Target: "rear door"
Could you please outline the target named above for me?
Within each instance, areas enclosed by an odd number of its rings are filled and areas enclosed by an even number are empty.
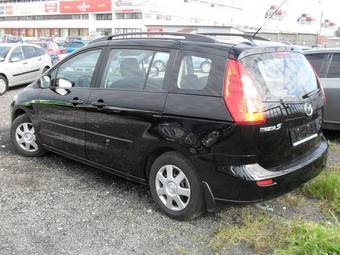
[[[86,116],[86,151],[88,158],[92,161],[112,169],[142,177],[144,173],[135,173],[136,169],[140,169],[140,166],[136,164],[141,161],[142,157],[146,149],[155,140],[149,135],[154,125],[162,114],[167,94],[167,83],[169,79],[169,71],[171,67],[172,55],[170,50],[163,49],[158,51],[154,48],[108,48],[107,57],[102,66],[103,74],[98,83],[98,87],[91,90],[89,101],[91,105],[91,109]],[[160,58],[161,57],[165,64],[164,70],[160,70],[153,66],[153,61]]]
[[[293,52],[274,52],[272,53],[250,54],[240,59],[242,65],[248,78],[242,78],[248,85],[248,81],[253,83],[261,97],[266,118],[265,124],[254,126],[241,126],[242,130],[249,135],[247,140],[258,149],[256,155],[262,167],[280,170],[282,165],[295,162],[299,158],[315,151],[323,138],[320,136],[322,119],[323,95],[314,72],[307,60],[302,54]],[[252,90],[244,93],[253,94]]]
[[[330,63],[325,78],[322,78],[322,82],[325,92],[327,98],[327,102],[325,106],[325,114],[324,119],[325,123],[330,124],[340,124],[340,67],[340,53],[331,54]]]

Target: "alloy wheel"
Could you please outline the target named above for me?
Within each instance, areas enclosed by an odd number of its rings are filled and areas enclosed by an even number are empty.
[[[34,152],[38,151],[39,148],[37,142],[36,144],[36,139],[34,127],[33,127],[32,123],[26,122],[20,124],[17,128],[15,132],[15,136],[17,144],[24,150],[27,152]]]
[[[162,203],[169,209],[175,211],[180,211],[184,209],[188,206],[190,199],[191,192],[190,188],[190,184],[187,177],[182,170],[177,167],[173,165],[165,165],[158,170],[155,181],[157,194]]]

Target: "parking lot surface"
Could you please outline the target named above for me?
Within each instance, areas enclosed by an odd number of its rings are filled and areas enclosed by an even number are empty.
[[[41,158],[26,158],[16,155],[11,146],[9,136],[10,121],[9,104],[19,89],[8,91],[4,96],[0,96],[0,254],[183,254],[214,254],[208,245],[213,233],[222,226],[229,224],[237,224],[244,209],[247,208],[255,212],[261,210],[253,205],[238,206],[232,205],[223,205],[219,212],[215,214],[209,214],[189,222],[178,222],[170,219],[158,211],[153,203],[146,186],[129,182],[115,176],[51,153]],[[280,198],[267,203],[278,213],[286,217],[293,215],[302,215],[307,218],[323,218],[322,214],[312,203],[307,202],[305,207],[282,210],[283,205]],[[332,150],[330,154],[330,164],[340,163],[339,134],[332,132],[327,135],[332,139]],[[252,254],[248,248],[240,245],[230,250],[230,254]]]

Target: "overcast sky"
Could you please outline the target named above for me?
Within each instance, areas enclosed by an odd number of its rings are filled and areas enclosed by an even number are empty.
[[[282,8],[288,13],[287,20],[292,20],[296,21],[297,17],[302,13],[307,13],[311,15],[316,19],[320,19],[321,7],[324,11],[324,18],[330,19],[340,26],[340,0],[288,0]],[[247,14],[247,17],[252,17],[258,19],[263,19],[264,15],[268,6],[273,5],[280,5],[284,0],[234,0],[237,2],[241,2]]]

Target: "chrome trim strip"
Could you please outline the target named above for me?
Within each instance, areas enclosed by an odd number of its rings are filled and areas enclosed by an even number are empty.
[[[317,137],[318,135],[319,134],[315,134],[313,135],[312,135],[301,140],[297,142],[293,143],[293,146],[296,146],[301,144],[305,142],[313,139]]]

